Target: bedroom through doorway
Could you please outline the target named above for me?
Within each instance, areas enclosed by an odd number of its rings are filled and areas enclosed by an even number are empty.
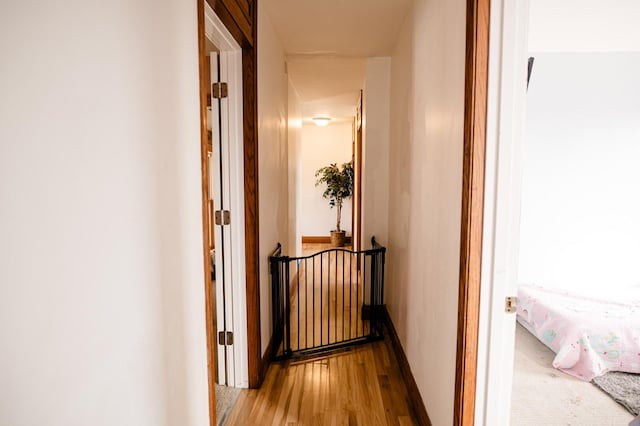
[[[488,171],[485,215],[495,222],[485,231],[483,281],[491,279],[493,306],[487,304],[489,292],[484,295],[485,320],[491,330],[485,343],[480,338],[479,361],[479,393],[487,402],[475,408],[486,424],[603,425],[627,425],[640,414],[640,274],[636,268],[640,252],[640,199],[634,196],[640,176],[637,160],[640,156],[640,82],[640,40],[634,34],[631,16],[640,17],[640,7],[630,4],[615,10],[592,1],[578,9],[575,4],[538,1],[519,3],[505,0],[498,33],[502,36],[501,59],[493,59],[490,69],[503,71],[499,98],[490,100],[490,108],[500,108],[494,117],[490,112],[487,142]],[[511,402],[505,410],[504,397]]]
[[[614,424],[627,424],[640,413],[640,279],[636,264],[640,252],[637,242],[640,237],[640,200],[631,196],[640,178],[636,160],[640,155],[640,105],[637,101],[639,94],[640,52],[547,52],[537,45],[534,33],[530,50],[533,66],[527,95],[522,156],[522,174],[519,257],[517,278],[518,298],[511,424]]]

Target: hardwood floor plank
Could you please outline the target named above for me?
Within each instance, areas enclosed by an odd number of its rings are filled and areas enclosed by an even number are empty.
[[[336,425],[397,425],[401,426],[417,424],[409,407],[408,394],[393,353],[386,339],[353,348],[330,356],[301,361],[285,361],[272,364],[269,368],[262,388],[257,390],[243,390],[227,421],[227,425],[256,425],[261,426],[278,425],[317,425],[321,426]]]

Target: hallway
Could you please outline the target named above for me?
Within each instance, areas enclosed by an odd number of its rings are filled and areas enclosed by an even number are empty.
[[[269,367],[263,386],[259,389],[242,391],[225,425],[399,425],[411,425],[418,424],[410,407],[406,385],[402,378],[396,357],[388,337],[384,339],[327,356],[303,360],[293,360],[274,363]]]

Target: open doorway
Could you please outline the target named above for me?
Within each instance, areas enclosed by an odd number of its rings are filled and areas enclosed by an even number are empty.
[[[549,26],[549,19],[538,15],[537,5],[532,5],[529,29],[529,55],[533,64],[526,102],[522,156],[522,177],[517,282],[518,299],[511,421],[513,425],[545,422],[549,424],[628,424],[640,411],[640,282],[635,260],[640,254],[636,243],[640,235],[640,205],[635,197],[629,197],[640,178],[640,172],[634,160],[640,156],[639,94],[640,52],[601,51],[602,47],[588,46],[584,49],[560,52],[539,43],[535,32],[540,25]]]
[[[245,259],[243,131],[242,50],[207,3],[205,9],[205,35],[204,86],[207,90],[206,139],[206,171],[207,193],[206,214],[211,286],[208,291],[212,314],[209,326],[213,334],[214,360],[210,373],[215,381],[216,417],[217,423],[221,424],[239,392],[238,388],[248,387],[248,368]]]
[[[640,366],[639,279],[630,259],[638,257],[638,205],[627,195],[640,177],[631,160],[639,154],[637,117],[640,88],[634,78],[640,68],[640,51],[629,16],[639,16],[637,6],[612,10],[595,3],[580,8],[543,2],[514,2],[506,0],[492,5],[486,159],[485,211],[479,339],[476,421],[485,424],[626,424],[636,416]],[[531,80],[527,92],[527,69]]]

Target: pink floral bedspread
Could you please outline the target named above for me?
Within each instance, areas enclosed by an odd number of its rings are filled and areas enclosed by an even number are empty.
[[[518,290],[518,317],[526,322],[527,327],[540,340],[557,354],[553,362],[554,367],[587,382],[610,371],[640,373],[640,301],[633,298],[627,301],[614,301],[573,294],[559,290],[526,285],[521,285]]]

